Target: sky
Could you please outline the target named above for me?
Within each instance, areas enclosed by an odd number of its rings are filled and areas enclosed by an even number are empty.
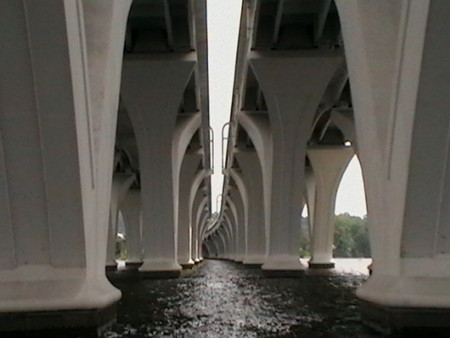
[[[242,0],[207,0],[208,40],[209,75],[210,123],[214,131],[214,172],[212,180],[213,211],[216,211],[216,197],[222,193],[223,180],[221,164],[222,160],[221,148],[222,138],[221,134],[223,125],[230,121],[232,92],[234,77],[234,69],[238,37],[238,32]],[[366,213],[365,200],[360,166],[358,160],[354,157],[343,177],[337,196],[335,214],[348,212],[349,214],[363,217]]]

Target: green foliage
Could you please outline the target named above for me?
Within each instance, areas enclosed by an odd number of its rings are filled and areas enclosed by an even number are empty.
[[[125,260],[127,257],[126,244],[125,239],[118,236],[116,239],[115,254],[116,258],[119,259]]]
[[[371,257],[369,239],[367,225],[367,219],[349,215],[350,214],[347,213],[336,216],[334,240],[334,246],[333,257]]]

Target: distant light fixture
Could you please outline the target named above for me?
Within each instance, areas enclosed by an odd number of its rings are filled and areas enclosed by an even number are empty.
[[[352,146],[352,142],[348,140],[344,142],[344,144],[347,148],[348,147]]]

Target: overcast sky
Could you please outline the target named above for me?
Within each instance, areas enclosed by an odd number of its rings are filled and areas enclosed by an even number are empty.
[[[241,6],[242,0],[207,0],[208,14],[208,29],[210,104],[210,123],[214,130],[215,140],[215,173],[212,177],[213,212],[216,207],[216,197],[222,192],[223,178],[221,171],[221,130],[223,125],[229,121],[230,115],[236,53]],[[355,157],[351,162],[342,180],[338,193],[336,204],[336,214],[347,212],[352,215],[362,216],[366,214],[365,202],[361,172],[358,161]]]

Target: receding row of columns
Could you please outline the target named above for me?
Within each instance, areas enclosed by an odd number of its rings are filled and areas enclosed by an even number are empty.
[[[373,274],[357,293],[363,301],[363,311],[370,321],[390,327],[448,327],[448,310],[450,306],[449,244],[450,215],[448,207],[449,197],[448,152],[450,128],[448,111],[450,82],[447,59],[450,55],[449,28],[450,7],[446,1],[381,1],[337,0],[352,98],[352,107],[333,109],[330,115],[334,123],[353,145],[361,164],[366,193],[370,239],[373,258]],[[321,100],[344,59],[344,54],[314,50],[307,51],[258,53],[241,48],[238,64],[251,66],[240,70],[253,73],[264,96],[267,112],[243,110],[242,97],[238,98],[233,108],[232,122],[245,130],[251,141],[237,141],[229,144],[226,195],[223,214],[217,237],[208,238],[208,250],[233,257],[232,246],[223,247],[223,228],[237,229],[246,233],[242,262],[259,257],[259,263],[265,271],[302,270],[298,252],[299,245],[300,213],[304,203],[308,204],[311,233],[311,265],[329,265],[332,255],[334,199],[341,176],[354,152],[351,148],[308,144],[313,124],[314,114],[320,110]],[[243,91],[244,86],[237,82],[235,89]],[[254,204],[260,205],[255,216]],[[239,223],[230,225],[230,219]]]

